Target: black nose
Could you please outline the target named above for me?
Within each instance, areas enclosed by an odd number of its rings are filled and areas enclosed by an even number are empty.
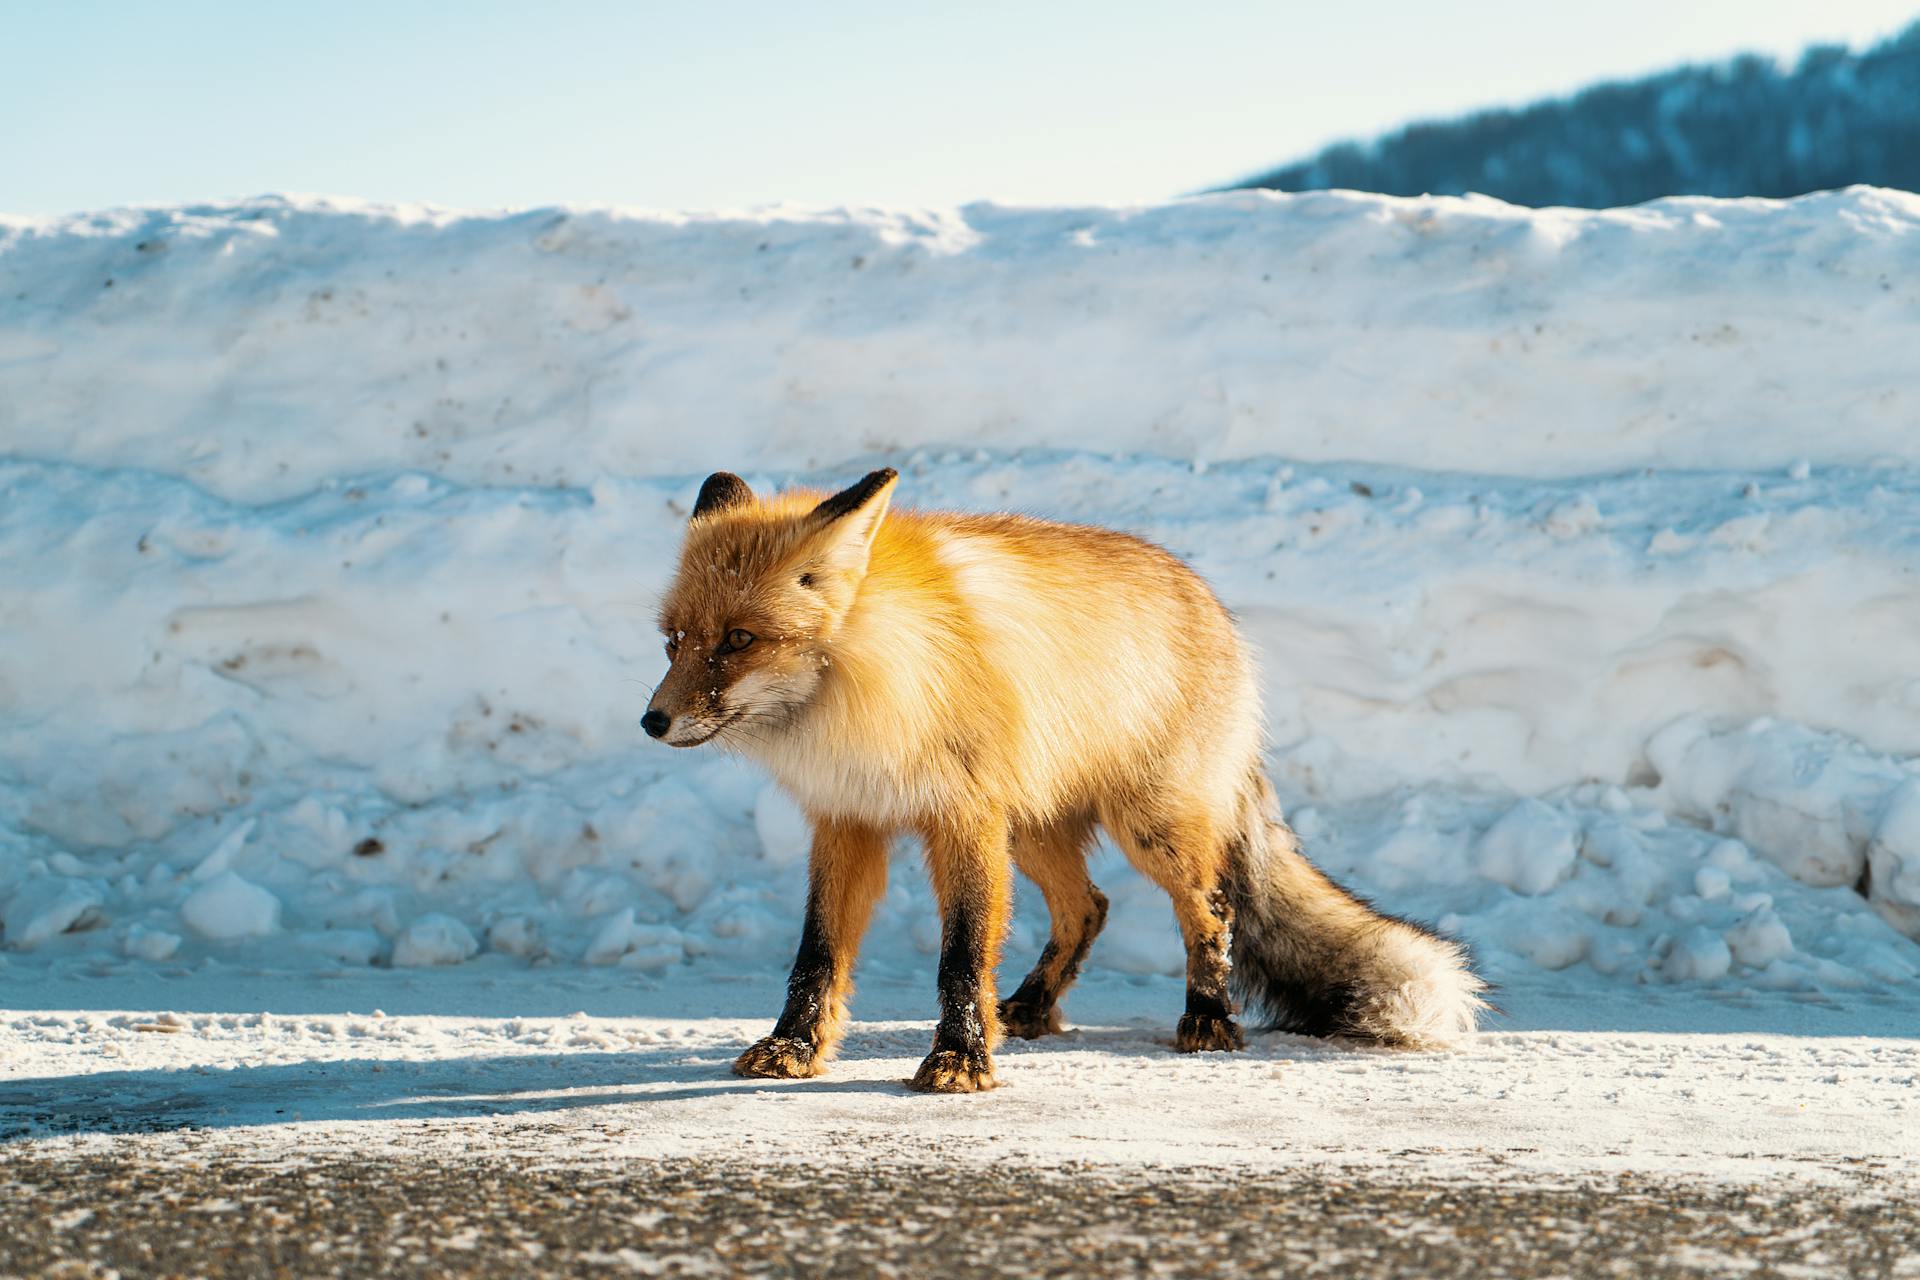
[[[663,737],[667,731],[671,722],[669,716],[659,710],[648,710],[641,719],[641,726],[649,736],[657,739]]]

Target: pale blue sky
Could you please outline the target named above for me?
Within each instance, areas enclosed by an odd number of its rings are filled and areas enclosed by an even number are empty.
[[[1860,44],[1896,30],[1920,11],[1920,0],[1617,0],[1581,6],[1526,0],[1390,0],[1347,4],[1067,2],[991,3],[625,3],[561,0],[541,4],[175,0],[169,4],[55,0],[0,0],[0,212],[48,213],[123,204],[301,191],[484,207],[582,201],[707,210],[790,200],[810,205],[1108,201],[1161,198],[1257,171],[1340,137],[1365,135],[1406,120],[1570,90],[1589,81],[1747,49],[1788,55],[1814,39]]]

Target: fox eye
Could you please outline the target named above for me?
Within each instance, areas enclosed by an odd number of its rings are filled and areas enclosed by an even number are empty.
[[[721,652],[737,652],[745,649],[753,643],[755,638],[751,633],[739,628],[731,629],[726,635],[725,642],[721,648]]]
[[[680,633],[674,633],[665,637],[664,644],[666,654],[671,659],[676,654],[679,647]]]
[[[815,581],[813,574],[809,572],[801,574],[798,580],[799,585],[804,588],[809,588],[813,586]]]

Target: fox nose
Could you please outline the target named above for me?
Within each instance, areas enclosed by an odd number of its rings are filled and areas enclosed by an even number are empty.
[[[641,719],[641,726],[649,736],[657,739],[663,737],[667,731],[671,722],[668,715],[658,710],[648,710]]]

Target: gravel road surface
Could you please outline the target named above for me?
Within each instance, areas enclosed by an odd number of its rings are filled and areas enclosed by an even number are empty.
[[[1750,1187],[1613,1177],[1450,1181],[1348,1170],[1237,1175],[1224,1170],[863,1165],[836,1160],[825,1166],[674,1161],[606,1165],[408,1158],[265,1165],[231,1156],[155,1161],[119,1148],[108,1153],[0,1154],[0,1197],[8,1219],[0,1240],[0,1274],[164,1276],[773,1275],[811,1276],[1269,1275],[1543,1277],[1548,1276],[1920,1276],[1920,1204],[1878,1192],[1871,1170]]]

